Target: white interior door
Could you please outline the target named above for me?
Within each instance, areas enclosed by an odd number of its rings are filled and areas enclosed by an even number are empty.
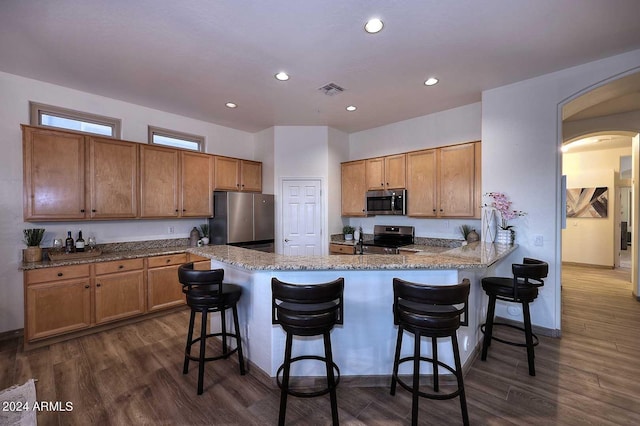
[[[309,256],[322,254],[322,229],[321,180],[283,180],[283,204],[282,225],[284,242],[283,243],[283,254],[288,255],[304,255]]]

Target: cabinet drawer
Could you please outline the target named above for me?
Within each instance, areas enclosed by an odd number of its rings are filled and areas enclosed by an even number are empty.
[[[148,258],[147,262],[148,268],[152,268],[165,266],[182,264],[187,262],[187,253],[183,253],[179,254],[161,256],[157,256]]]
[[[40,269],[26,271],[26,282],[29,284],[56,281],[76,278],[87,277],[90,275],[90,264],[84,265],[64,266]]]
[[[115,261],[100,263],[95,264],[95,274],[100,275],[113,273],[120,272],[143,269],[143,259],[141,258],[139,259],[131,259]]]
[[[196,262],[205,261],[209,261],[212,259],[205,257],[190,253],[189,256],[189,262]]]
[[[352,255],[355,254],[355,248],[353,245],[331,244],[330,245],[330,253],[337,254],[348,254]]]

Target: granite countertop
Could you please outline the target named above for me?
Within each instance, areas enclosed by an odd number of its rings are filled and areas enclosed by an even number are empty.
[[[507,245],[478,242],[459,247],[449,248],[426,246],[422,246],[423,250],[410,255],[337,255],[315,256],[288,256],[245,249],[224,245],[187,248],[187,252],[212,259],[249,270],[364,270],[419,269],[462,269],[485,268],[496,262],[516,250],[517,245]]]
[[[135,242],[105,244],[97,247],[103,252],[99,256],[76,259],[50,260],[44,260],[40,262],[22,262],[20,266],[20,270],[29,270],[64,266],[103,262],[150,257],[151,256],[167,255],[185,253],[188,247],[188,239],[172,239],[170,240],[159,240]]]

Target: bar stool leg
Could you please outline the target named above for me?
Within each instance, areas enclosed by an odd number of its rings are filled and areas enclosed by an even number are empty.
[[[463,380],[461,363],[459,351],[459,347],[456,332],[451,336],[452,341],[454,357],[456,373],[455,374],[460,392],[459,396],[464,426],[469,426],[468,410],[467,409],[466,398]]]
[[[399,362],[401,350],[403,330],[402,326],[398,326],[398,333],[395,352],[393,369],[391,385],[390,394],[395,395],[397,381],[396,378],[398,373],[399,367]]]
[[[244,360],[242,349],[242,344],[239,324],[238,317],[237,307],[234,305],[232,309],[235,330],[236,336],[236,342],[238,350],[238,359],[240,370],[240,375],[245,375],[245,371]]]
[[[492,295],[489,296],[489,301],[486,320],[485,324],[485,328],[481,358],[482,361],[486,361],[488,349],[491,343],[495,311],[496,297]]]
[[[228,354],[227,338],[226,315],[226,310],[224,307],[220,307],[219,310],[221,317],[222,348],[222,352],[225,356],[225,360],[228,357],[227,352]]]
[[[202,317],[200,339],[200,351],[199,355],[198,378],[198,387],[197,394],[200,395],[203,393],[203,381],[205,362],[206,337],[207,333],[207,324],[208,310],[205,308],[203,308],[202,313]]]
[[[432,353],[433,377],[434,391],[437,392],[439,391],[438,360],[437,342],[437,338],[432,337]]]
[[[195,311],[191,309],[190,319],[187,337],[187,341],[185,349],[185,356],[183,370],[183,374],[187,374],[189,366],[189,357],[191,354],[191,349],[193,336],[193,332],[195,319]]]
[[[278,426],[285,426],[285,419],[287,403],[287,397],[289,389],[289,380],[291,360],[292,344],[292,333],[287,332],[286,336],[285,351],[284,361],[283,376],[282,382],[280,404]]]
[[[333,365],[331,342],[329,332],[325,332],[323,335],[324,339],[325,353],[325,361],[328,387],[330,391],[330,397],[332,416],[332,421],[334,426],[338,426],[339,424],[338,416],[337,397]]]
[[[523,311],[524,323],[527,352],[529,372],[530,377],[536,375],[535,371],[534,350],[531,321],[529,305],[526,301],[522,303]]]
[[[417,426],[418,414],[419,387],[420,369],[420,334],[417,330],[414,333],[414,365],[413,378],[412,401],[412,426]]]

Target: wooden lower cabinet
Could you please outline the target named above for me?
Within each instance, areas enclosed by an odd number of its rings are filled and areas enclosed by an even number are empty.
[[[147,258],[147,305],[148,311],[153,311],[181,305],[187,303],[178,279],[178,269],[180,265],[187,262],[187,253],[172,255],[158,256]]]
[[[84,329],[91,327],[91,296],[90,269],[89,265],[81,265],[30,271],[25,272],[25,342]]]
[[[356,249],[354,245],[350,245],[338,244],[331,243],[329,246],[329,253],[332,254],[343,254],[354,255],[356,251]]]
[[[143,258],[101,263],[95,265],[95,324],[97,325],[145,313],[144,262]]]
[[[185,253],[132,259],[29,270],[24,272],[25,316],[25,348],[41,346],[49,342],[92,332],[92,328],[99,330],[117,325],[119,321],[136,318],[146,314],[184,305],[186,301],[178,277],[178,267],[189,259],[195,263],[197,269],[210,269],[210,260]]]

